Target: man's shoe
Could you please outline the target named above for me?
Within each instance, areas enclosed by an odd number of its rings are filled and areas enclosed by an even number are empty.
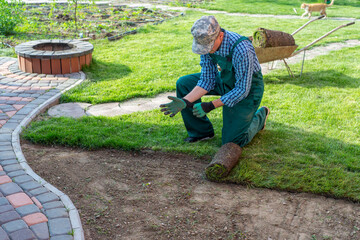
[[[214,133],[211,134],[203,137],[189,137],[183,140],[186,142],[192,143],[200,141],[212,139],[214,137]]]
[[[264,130],[265,128],[267,119],[270,113],[270,109],[268,107],[264,106],[261,108],[265,108],[266,114],[266,116],[263,128],[260,130]]]

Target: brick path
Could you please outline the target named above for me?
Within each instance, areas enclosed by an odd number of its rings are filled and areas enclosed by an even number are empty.
[[[55,75],[31,74],[20,71],[15,58],[0,58],[0,240],[6,240],[49,239],[53,240],[84,239],[84,236],[78,212],[69,197],[51,185],[32,171],[22,153],[19,140],[19,135],[24,127],[38,114],[57,101],[62,92],[78,84],[84,80],[85,76],[82,72],[65,75]]]

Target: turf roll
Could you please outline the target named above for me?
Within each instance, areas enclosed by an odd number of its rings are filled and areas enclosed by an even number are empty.
[[[259,48],[275,47],[284,46],[291,46],[295,45],[295,41],[292,35],[284,32],[265,29],[263,28],[259,28],[254,32],[253,37],[253,43],[254,47]]]
[[[218,181],[228,175],[232,169],[238,162],[242,152],[242,148],[238,145],[230,142],[223,145],[215,155],[210,164],[206,167],[205,172],[206,177],[211,181]]]

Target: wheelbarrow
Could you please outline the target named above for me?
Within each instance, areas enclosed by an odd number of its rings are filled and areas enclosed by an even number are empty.
[[[265,63],[274,61],[279,60],[283,60],[286,67],[290,76],[290,73],[294,78],[294,75],[285,60],[287,58],[293,57],[294,56],[302,52],[304,52],[304,54],[302,66],[300,76],[301,76],[303,68],[305,57],[305,51],[310,47],[319,41],[341,28],[349,26],[355,24],[355,22],[351,22],[337,27],[324,35],[320,37],[301,49],[297,51],[294,51],[297,49],[298,45],[288,46],[270,47],[264,48],[255,48],[255,51],[257,56],[260,63]],[[291,34],[293,36],[309,24],[317,20],[324,18],[324,15],[319,17],[311,20],[306,23]]]

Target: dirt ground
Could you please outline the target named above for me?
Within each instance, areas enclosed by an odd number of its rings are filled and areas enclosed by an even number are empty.
[[[201,159],[186,155],[147,151],[139,152],[127,152],[112,150],[87,151],[80,149],[36,145],[23,141],[22,149],[27,160],[35,172],[69,196],[79,211],[87,240],[150,239],[246,239],[253,240],[334,239],[360,239],[360,204],[310,194],[281,192],[265,189],[250,189],[241,185],[213,183],[204,179],[203,171],[209,159]]]

